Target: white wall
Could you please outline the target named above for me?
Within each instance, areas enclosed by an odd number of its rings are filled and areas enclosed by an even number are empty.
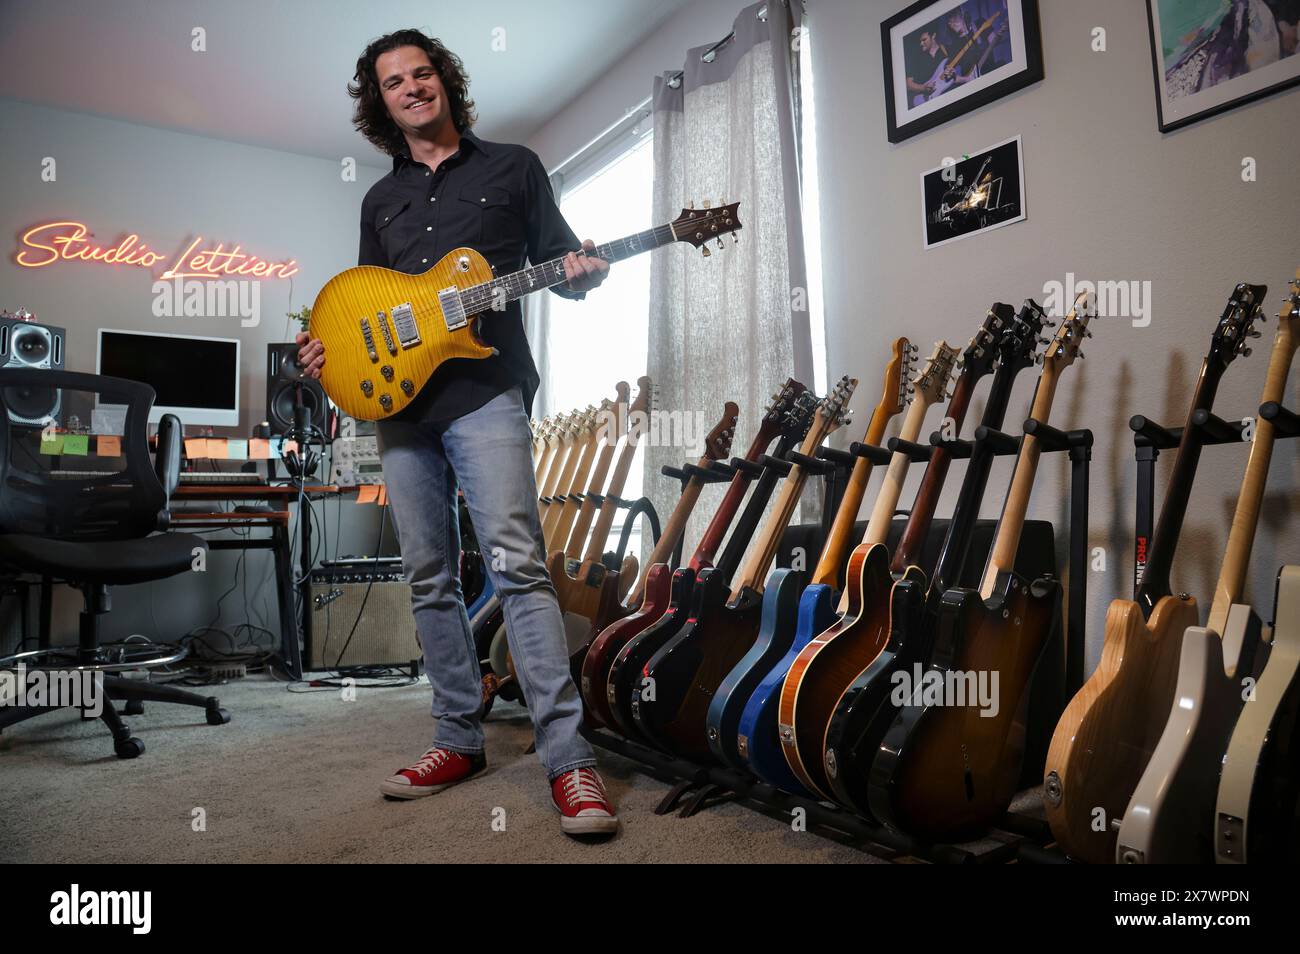
[[[5,182],[0,215],[9,233],[0,269],[0,307],[27,307],[41,319],[67,328],[67,369],[94,372],[97,328],[106,327],[240,338],[242,358],[240,427],[214,430],[218,436],[245,437],[265,416],[265,343],[292,339],[284,313],[311,303],[317,290],[335,273],[356,263],[358,210],[364,193],[384,171],[359,166],[355,182],[344,182],[334,162],[0,99],[0,181]],[[87,223],[99,244],[109,245],[130,231],[173,258],[196,234],[215,241],[240,242],[248,252],[275,261],[294,257],[302,270],[291,279],[261,282],[261,324],[244,329],[237,318],[154,318],[152,280],[143,268],[63,261],[40,269],[23,268],[13,262],[21,234],[33,224],[66,219]],[[207,576],[187,575],[160,585],[119,590],[105,629],[114,636],[139,632],[171,640],[212,618],[217,597],[232,584],[236,554],[212,554]],[[342,510],[342,552],[369,552],[376,538],[375,507],[358,508],[349,502]],[[259,606],[266,595],[272,629],[277,626],[272,589],[261,586],[271,573],[269,554],[255,551],[248,556],[248,577]],[[75,636],[79,597],[70,593],[56,601],[55,636]],[[242,588],[227,596],[221,626],[244,620]],[[41,181],[43,158],[56,159],[56,181]],[[332,552],[334,548],[335,508],[328,505]]]
[[[1041,1],[1045,79],[1036,85],[896,146],[886,140],[879,23],[904,6],[899,0],[809,0],[809,14],[819,139],[826,321],[830,376],[853,372],[874,390],[892,337],[906,333],[926,351],[941,336],[964,346],[991,301],[1042,300],[1043,283],[1074,272],[1081,278],[1151,280],[1154,298],[1152,324],[1141,330],[1119,319],[1098,319],[1084,360],[1070,369],[1058,395],[1054,424],[1094,429],[1090,546],[1105,548],[1107,570],[1089,576],[1088,668],[1097,661],[1108,600],[1131,593],[1134,472],[1129,416],[1138,413],[1181,425],[1210,336],[1236,281],[1269,285],[1268,322],[1251,358],[1239,359],[1228,370],[1215,408],[1226,417],[1252,414],[1258,405],[1280,296],[1300,261],[1295,232],[1300,210],[1293,131],[1300,104],[1296,89],[1167,135],[1158,131],[1144,5],[1136,0]],[[1018,134],[1023,136],[1027,221],[930,251],[922,251],[919,175],[946,157],[970,153]],[[1246,457],[1245,446],[1206,449],[1174,570],[1175,587],[1195,594],[1207,612]],[[1247,597],[1271,605],[1271,581],[1280,562],[1300,560],[1296,499],[1300,440],[1277,444]],[[1030,516],[1061,521],[1058,545],[1064,557],[1067,464],[1053,456],[1041,466]],[[984,516],[998,516],[1009,462],[993,478]],[[1027,406],[1034,373],[1023,373],[1011,421]],[[1091,29],[1106,27],[1108,51],[1090,51]],[[1244,156],[1256,157],[1258,182],[1241,181]],[[961,471],[954,467],[942,510],[951,503]],[[1161,495],[1173,452],[1164,453],[1158,486]],[[920,477],[915,468],[903,497],[906,506]]]

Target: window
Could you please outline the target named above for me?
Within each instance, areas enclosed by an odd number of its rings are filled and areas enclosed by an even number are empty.
[[[645,253],[614,264],[602,286],[580,303],[552,295],[549,302],[548,333],[548,376],[550,412],[572,410],[614,395],[614,384],[626,379],[635,399],[637,379],[646,373],[648,350],[648,323],[650,256]],[[594,160],[585,176],[581,170],[569,176],[559,201],[562,214],[580,238],[602,243],[650,228],[653,175],[651,135],[646,133],[611,157]],[[643,451],[638,447],[621,496],[632,501],[642,494]],[[619,512],[605,550],[616,550],[625,512]],[[639,555],[641,520],[637,520],[626,552]]]

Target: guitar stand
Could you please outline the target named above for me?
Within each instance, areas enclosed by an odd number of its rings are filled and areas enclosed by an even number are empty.
[[[1136,499],[1134,589],[1140,584],[1155,523],[1155,465],[1161,450],[1178,447],[1185,427],[1166,428],[1141,415],[1135,415],[1128,423],[1134,434],[1135,455],[1137,474]],[[1242,436],[1246,424],[1244,420],[1229,422],[1204,409],[1198,409],[1191,417],[1191,426],[1202,430],[1204,445],[1246,443]],[[1280,439],[1300,436],[1300,416],[1276,402],[1267,402],[1258,408],[1258,418],[1273,423],[1275,436]]]
[[[1063,863],[1064,855],[1053,847],[1050,831],[1042,819],[1012,811],[982,840],[965,845],[926,843],[874,823],[840,806],[785,792],[731,768],[696,764],[605,731],[584,726],[583,735],[595,746],[629,758],[653,776],[674,783],[654,812],[689,817],[716,803],[736,802],[788,824],[796,811],[801,809],[809,830],[885,859],[916,858],[937,863]],[[1081,687],[1086,610],[1089,469],[1094,435],[1087,429],[1063,431],[1031,418],[1023,423],[1023,434],[1036,436],[1044,453],[1067,452],[1071,465],[1069,540],[1069,603],[1066,616],[1063,688],[1059,674],[1043,683],[1040,691],[1050,696],[1049,715],[1059,716],[1067,699]],[[815,458],[795,453],[786,461],[764,455],[756,463],[737,458],[714,474],[703,470],[706,480],[729,480],[737,469],[756,475],[771,467],[784,475],[794,462],[827,479],[845,476],[857,457],[867,458],[876,464],[887,465],[895,452],[904,451],[914,463],[929,461],[935,447],[945,447],[954,459],[969,459],[978,444],[990,447],[998,457],[1018,454],[1023,437],[980,426],[972,439],[945,439],[936,431],[926,445],[893,438],[884,447],[855,442],[845,451],[820,448]],[[1280,434],[1285,426],[1300,434],[1300,417],[1280,408],[1274,413]],[[686,482],[692,475],[692,464],[682,468],[663,468],[663,474]],[[1040,674],[1031,686],[1036,696],[1040,690]]]
[[[687,485],[691,479],[698,478],[704,483],[713,483],[730,482],[735,475],[737,469],[724,462],[716,461],[706,468],[692,463],[686,463],[679,468],[668,465],[661,466],[661,473],[665,476],[680,481],[681,493],[685,492]],[[671,556],[670,568],[675,568],[681,565],[685,536],[684,532],[679,538]]]

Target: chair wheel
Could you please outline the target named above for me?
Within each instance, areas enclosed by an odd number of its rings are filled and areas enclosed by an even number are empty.
[[[216,706],[213,706],[206,709],[206,720],[209,725],[220,725],[229,723],[231,718],[227,710]]]
[[[124,714],[129,715],[140,715],[144,713],[143,701],[137,699],[127,700],[123,710]]]
[[[115,741],[114,746],[116,755],[122,759],[132,759],[138,757],[145,751],[145,746],[143,742],[137,738],[132,737],[119,741]]]

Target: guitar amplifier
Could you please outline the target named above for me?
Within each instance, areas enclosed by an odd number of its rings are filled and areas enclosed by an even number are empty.
[[[306,668],[317,671],[362,666],[410,666],[423,658],[411,606],[411,592],[397,560],[361,560],[323,566],[311,572],[312,637]]]

